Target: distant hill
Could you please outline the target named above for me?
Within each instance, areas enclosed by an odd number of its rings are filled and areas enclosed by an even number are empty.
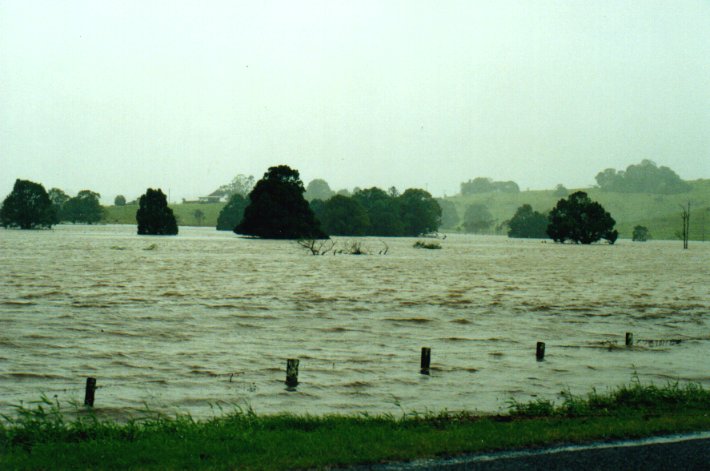
[[[644,193],[620,193],[603,191],[598,188],[589,188],[569,189],[570,193],[579,190],[585,191],[594,200],[599,202],[614,217],[621,238],[631,238],[634,226],[639,225],[647,226],[653,239],[676,239],[676,233],[681,227],[680,206],[691,202],[690,240],[710,240],[710,179],[702,179],[688,182],[692,186],[688,193],[668,194],[664,195]],[[486,205],[496,221],[496,226],[512,218],[517,208],[524,204],[530,204],[534,210],[546,213],[556,204],[560,197],[554,195],[555,190],[538,190],[515,193],[492,192],[469,195],[460,195],[444,198],[455,204],[460,218],[462,218],[467,206],[476,203]],[[507,229],[502,227],[500,233],[505,234]],[[495,229],[489,233],[496,234]]]

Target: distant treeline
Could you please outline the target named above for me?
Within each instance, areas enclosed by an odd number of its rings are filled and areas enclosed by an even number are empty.
[[[440,225],[442,210],[436,200],[427,192],[421,189],[408,189],[400,195],[396,190],[388,192],[376,187],[354,191],[353,196],[338,194],[325,201],[316,198],[309,203],[325,232],[332,235],[373,236],[415,236],[437,232]]]
[[[460,184],[460,194],[463,195],[485,193],[495,192],[508,193],[519,193],[520,191],[518,184],[512,181],[494,181],[490,178],[482,177],[478,177],[471,180],[469,180]]]
[[[628,166],[625,171],[609,168],[597,174],[595,178],[600,189],[611,192],[630,193],[640,193],[671,194],[687,192],[691,190],[691,185],[683,180],[671,169],[665,166],[658,167],[655,163],[649,160],[644,160],[639,164]]]

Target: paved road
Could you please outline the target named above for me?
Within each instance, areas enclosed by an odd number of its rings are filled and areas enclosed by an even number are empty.
[[[531,451],[507,452],[471,455],[441,460],[423,460],[406,463],[385,464],[356,468],[384,471],[425,470],[473,470],[496,471],[521,470],[572,470],[576,471],[599,470],[641,470],[645,471],[666,470],[710,470],[710,432],[690,435],[662,437],[633,441],[625,441],[553,448]]]

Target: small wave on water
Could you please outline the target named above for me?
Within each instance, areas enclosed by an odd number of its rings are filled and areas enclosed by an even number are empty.
[[[38,304],[37,303],[33,301],[11,300],[6,300],[4,301],[0,301],[0,305],[8,306],[25,307],[35,306]]]
[[[403,323],[426,324],[432,322],[432,319],[417,317],[413,317],[411,318],[386,318],[383,320],[390,322]]]
[[[24,379],[42,379],[44,380],[49,379],[53,380],[66,379],[65,376],[46,373],[26,372],[10,372],[6,373],[0,373],[0,379],[7,378],[23,380]]]

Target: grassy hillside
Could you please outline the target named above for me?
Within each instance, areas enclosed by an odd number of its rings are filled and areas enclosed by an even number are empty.
[[[635,225],[646,226],[654,239],[675,239],[677,231],[681,228],[680,206],[691,202],[690,239],[696,240],[710,240],[710,180],[697,180],[691,182],[693,189],[687,193],[672,195],[663,195],[640,193],[614,193],[604,192],[596,188],[584,189],[594,201],[598,201],[616,220],[618,229],[622,238],[630,238]],[[456,204],[459,217],[463,217],[466,208],[469,204],[478,203],[485,204],[492,213],[498,224],[511,218],[518,207],[526,203],[531,205],[535,210],[547,213],[560,198],[553,195],[553,190],[542,191],[526,191],[515,194],[507,193],[486,193],[482,194],[450,197],[446,199]]]
[[[690,240],[710,240],[710,179],[691,181],[693,189],[687,193],[672,195],[661,195],[641,193],[614,193],[604,192],[598,189],[584,189],[592,199],[599,202],[617,221],[617,228],[622,238],[630,238],[635,225],[646,226],[654,239],[676,239],[676,232],[681,228],[680,206],[691,202]],[[516,193],[489,193],[445,198],[456,204],[459,217],[462,218],[467,206],[474,203],[484,203],[496,219],[496,225],[511,218],[519,206],[528,203],[537,211],[548,212],[560,198],[555,196],[553,190],[539,190]],[[215,227],[218,215],[224,205],[223,203],[186,203],[171,205],[180,225]],[[104,222],[115,224],[136,224],[135,214],[138,207],[134,204],[120,207],[112,206],[105,208]],[[197,210],[202,211],[205,218],[198,222],[194,214]]]
[[[173,204],[169,205],[175,215],[179,225],[188,226],[202,226],[215,227],[218,216],[221,210],[224,206],[224,203],[185,203],[181,204]],[[103,222],[110,224],[136,224],[136,217],[137,205],[127,205],[125,206],[112,206],[104,207],[105,212]],[[198,210],[204,214],[204,219],[199,222],[195,216],[195,212]]]

